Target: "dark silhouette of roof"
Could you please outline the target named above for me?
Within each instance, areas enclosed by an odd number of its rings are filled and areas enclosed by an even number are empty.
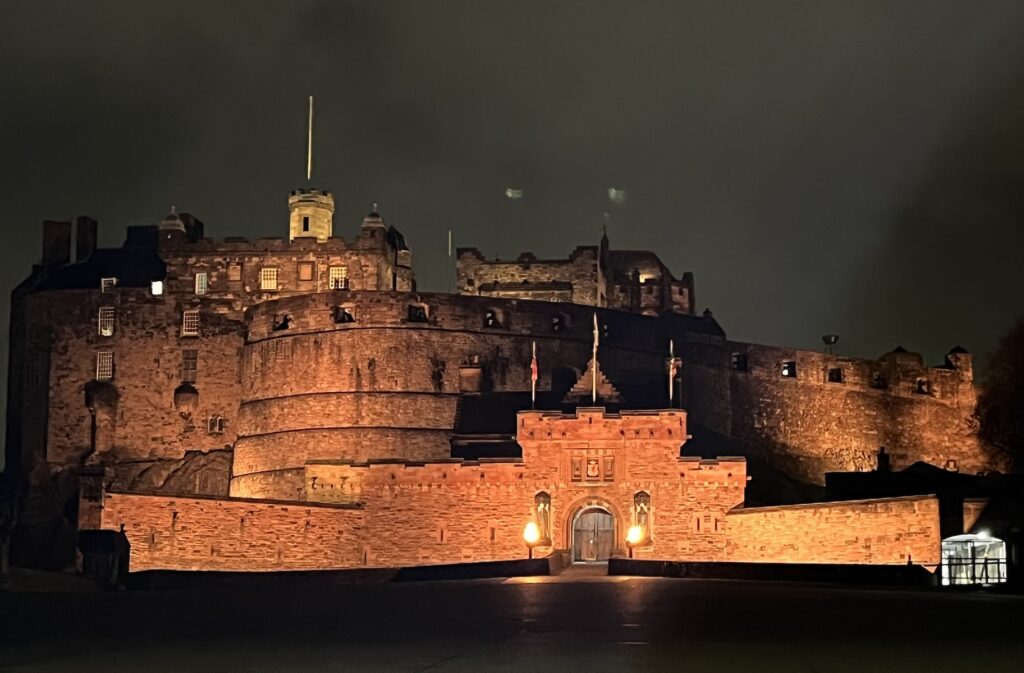
[[[165,279],[166,273],[166,264],[159,256],[156,249],[139,247],[125,247],[121,248],[97,249],[84,261],[63,266],[50,272],[47,278],[38,286],[37,290],[64,289],[80,289],[99,288],[102,278],[116,277],[118,285],[124,287],[141,287],[148,288],[153,281]]]

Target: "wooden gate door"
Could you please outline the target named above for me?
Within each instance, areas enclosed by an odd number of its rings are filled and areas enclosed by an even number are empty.
[[[577,519],[574,529],[573,542],[573,560],[587,562],[607,561],[610,557],[614,548],[614,519],[608,512],[595,509],[583,512]]]

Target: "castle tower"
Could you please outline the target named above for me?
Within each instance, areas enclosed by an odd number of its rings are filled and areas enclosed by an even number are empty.
[[[290,215],[289,240],[293,240],[298,237],[314,237],[319,241],[325,241],[332,236],[333,227],[334,199],[330,192],[313,189],[301,189],[291,192],[288,201]]]

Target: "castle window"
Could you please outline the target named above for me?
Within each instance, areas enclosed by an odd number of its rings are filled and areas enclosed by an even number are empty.
[[[732,354],[732,368],[736,371],[741,371],[745,372],[749,370],[748,357],[746,353],[737,352]]]
[[[161,280],[151,281],[151,294],[154,296],[160,296],[164,294],[164,282]]]
[[[99,308],[98,321],[98,333],[102,336],[113,336],[115,327],[115,317],[116,313],[114,307],[105,306]]]
[[[298,262],[298,281],[312,281],[314,278],[314,274],[315,262]]]
[[[101,381],[110,381],[113,377],[113,362],[114,364],[113,352],[107,351],[96,352],[96,372],[95,379]]]
[[[305,232],[309,232],[310,230],[309,217],[304,215],[302,223],[302,231]]]
[[[265,267],[260,270],[260,290],[267,291],[275,291],[279,289],[278,284],[278,269],[275,267]]]
[[[216,415],[211,415],[208,419],[208,434],[220,434],[224,432],[225,423],[223,417]]]
[[[930,382],[926,379],[920,378],[916,380],[915,389],[915,394],[920,394],[925,395],[930,394],[931,390]]]
[[[871,373],[870,382],[870,387],[876,389],[885,389],[887,386],[887,382],[884,375],[881,372],[875,371]]]
[[[190,309],[183,312],[182,329],[182,336],[199,336],[199,309]]]
[[[503,326],[500,313],[495,309],[489,309],[485,311],[483,323],[485,328],[502,328]]]
[[[228,265],[228,282],[240,282],[242,275],[242,265],[238,263],[233,263]]]
[[[100,288],[102,293],[106,293],[111,292],[116,288],[117,282],[117,278],[113,277],[108,277],[104,278],[101,278]]]
[[[182,382],[187,382],[191,383],[196,381],[197,377],[198,361],[198,350],[187,349],[182,351],[181,378]]]
[[[208,277],[206,272],[197,272],[195,275],[194,285],[195,295],[204,295],[207,293],[208,285]]]
[[[356,322],[354,306],[350,305],[333,306],[332,313],[333,321],[337,324],[351,323]]]
[[[570,328],[570,322],[568,316],[563,313],[556,313],[551,316],[550,323],[551,330],[556,333],[566,331]]]
[[[835,367],[837,368],[829,368],[827,372],[827,382],[832,383],[838,383],[840,384],[844,382],[844,373],[842,368]]]
[[[427,305],[422,304],[412,304],[408,306],[407,317],[408,322],[423,323],[428,322],[429,317]]]
[[[604,456],[604,464],[603,481],[609,482],[614,480],[614,456]]]
[[[781,367],[781,376],[789,378],[796,378],[797,372],[796,362],[791,360],[782,362]]]
[[[348,289],[349,287],[347,268],[346,266],[331,266],[329,269],[329,289]]]
[[[279,314],[274,317],[272,328],[273,331],[281,331],[286,330],[290,327],[291,317],[289,314]]]

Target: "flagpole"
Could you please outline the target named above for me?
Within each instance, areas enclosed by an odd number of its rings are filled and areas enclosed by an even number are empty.
[[[592,363],[592,404],[596,405],[597,395],[597,363],[598,343],[599,337],[596,311],[593,316],[593,340]]]
[[[535,409],[536,395],[536,386],[538,375],[538,370],[536,354],[536,342],[533,340],[532,345],[531,374],[531,409]]]
[[[675,366],[674,357],[674,341],[670,339],[670,354],[668,366],[668,373],[669,371],[668,383],[669,409],[673,408],[674,390],[674,370]]]

